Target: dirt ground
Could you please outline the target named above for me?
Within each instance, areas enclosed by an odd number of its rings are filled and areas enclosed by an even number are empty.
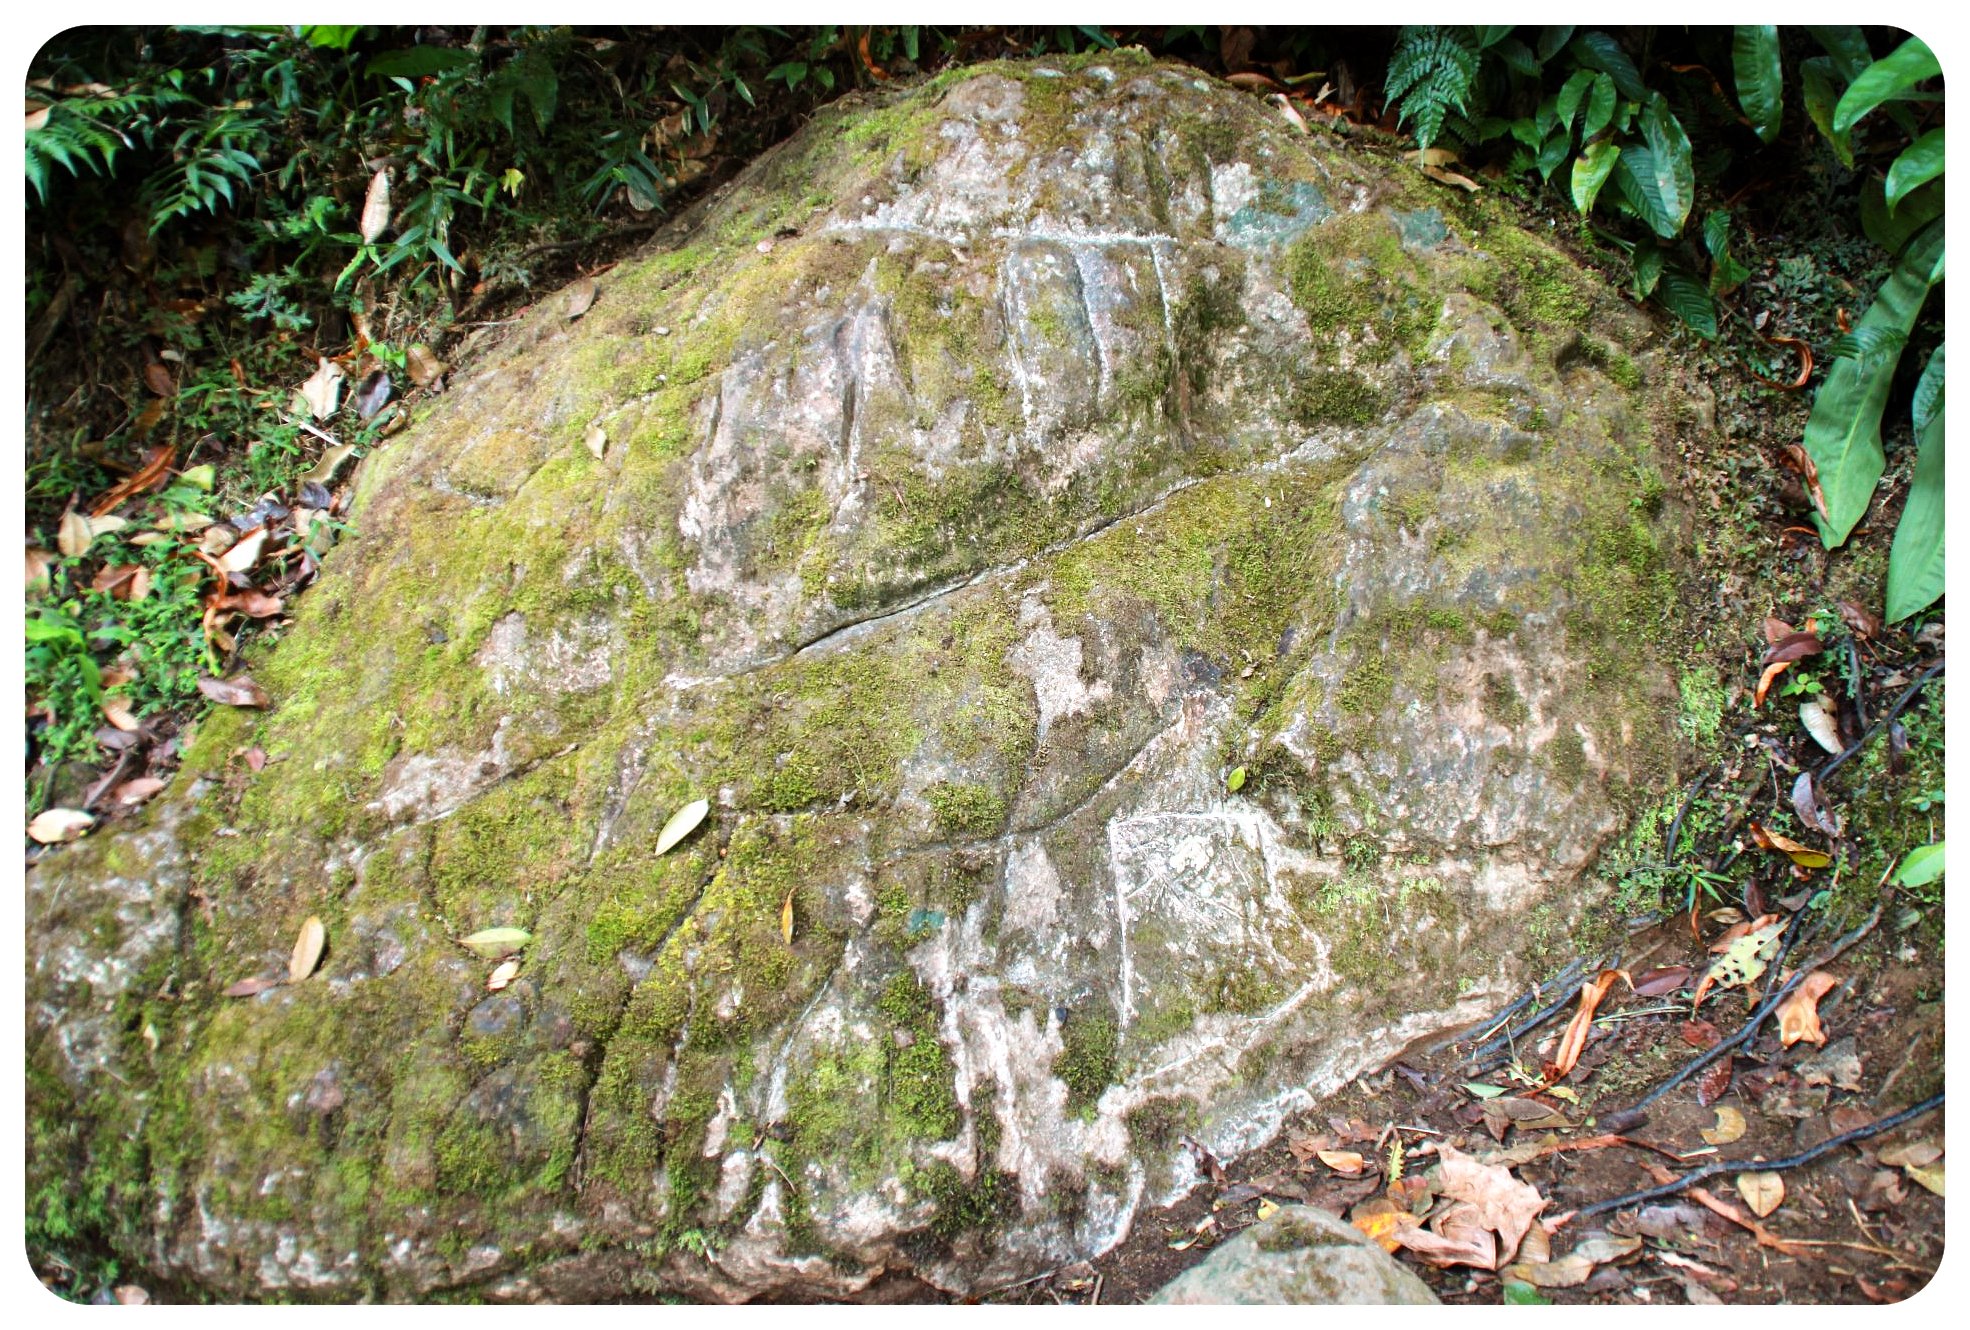
[[[1138,1303],[1257,1218],[1266,1203],[1308,1203],[1341,1215],[1385,1190],[1388,1148],[1399,1141],[1412,1173],[1427,1168],[1436,1141],[1478,1156],[1556,1137],[1557,1150],[1513,1169],[1549,1201],[1542,1217],[1555,1260],[1594,1233],[1644,1239],[1633,1255],[1601,1265],[1579,1286],[1539,1290],[1553,1304],[1698,1303],[1886,1303],[1905,1299],[1925,1286],[1942,1257],[1944,1201],[1882,1158],[1917,1143],[1943,1144],[1942,1109],[1783,1173],[1784,1198],[1762,1222],[1750,1215],[1729,1170],[1706,1186],[1711,1197],[1762,1226],[1779,1248],[1681,1194],[1587,1218],[1567,1218],[1580,1208],[1657,1185],[1648,1165],[1683,1157],[1672,1173],[1724,1159],[1754,1170],[1922,1102],[1941,1090],[1944,1025],[1940,958],[1912,944],[1892,904],[1874,929],[1828,968],[1844,981],[1818,1005],[1826,1046],[1803,1042],[1781,1049],[1775,1022],[1733,1055],[1728,1088],[1712,1100],[1696,1076],[1635,1115],[1616,1116],[1647,1091],[1629,1073],[1652,1065],[1663,1079],[1701,1054],[1683,1035],[1689,1001],[1622,995],[1605,1003],[1571,1085],[1582,1105],[1535,1093],[1511,1097],[1544,1105],[1573,1126],[1511,1126],[1496,1140],[1466,1082],[1511,1084],[1499,1070],[1477,1077],[1465,1060],[1474,1040],[1397,1060],[1292,1121],[1277,1139],[1172,1207],[1144,1213],[1126,1243],[1100,1258],[987,1299],[1026,1303]],[[1631,936],[1628,950],[1655,967],[1688,964],[1700,974],[1709,957],[1691,942],[1685,919],[1669,919]],[[1463,1266],[1439,1269],[1398,1253],[1448,1303],[1499,1303],[1501,1276]],[[1744,1022],[1747,1004],[1736,993],[1706,1000],[1701,1016],[1730,1037]],[[1571,1003],[1517,1044],[1521,1062],[1533,1064],[1543,1045],[1556,1042],[1575,1007]],[[1726,1108],[1742,1114],[1744,1135],[1719,1146],[1702,1138]],[[1349,1177],[1319,1160],[1318,1149],[1362,1154],[1364,1172]],[[1566,1148],[1607,1138],[1611,1127],[1633,1143]]]

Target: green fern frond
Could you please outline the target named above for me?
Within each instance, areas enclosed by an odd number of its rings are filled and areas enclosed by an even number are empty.
[[[1391,100],[1400,98],[1399,121],[1413,129],[1420,147],[1426,148],[1441,134],[1446,117],[1453,112],[1464,113],[1480,68],[1480,52],[1474,36],[1463,26],[1433,25],[1406,25],[1399,30],[1384,89]]]

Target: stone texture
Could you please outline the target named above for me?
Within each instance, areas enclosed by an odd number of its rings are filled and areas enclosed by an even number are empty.
[[[29,1204],[106,1238],[135,1269],[221,1297],[841,1297],[904,1280],[982,1292],[1118,1242],[1139,1209],[1196,1184],[1183,1133],[1228,1158],[1267,1139],[1285,1115],[1430,1031],[1475,1017],[1598,920],[1595,857],[1672,778],[1675,687],[1658,651],[1675,625],[1679,518],[1656,471],[1645,323],[1548,245],[1401,166],[1299,134],[1254,99],[1182,69],[1117,52],[1091,61],[982,67],[877,105],[840,104],[610,275],[577,323],[551,298],[357,473],[355,525],[279,646],[251,665],[274,707],[206,718],[178,779],[133,829],[89,838],[28,875]],[[247,974],[276,973],[307,914],[330,930],[319,973],[245,1001],[215,996]],[[520,979],[498,996],[458,937],[499,924],[533,932]],[[661,859],[653,842],[671,811],[702,795],[711,817]],[[230,755],[256,742],[269,761],[255,774]]]
[[[1439,1299],[1420,1278],[1345,1220],[1312,1206],[1289,1206],[1216,1247],[1203,1261],[1169,1282],[1149,1300],[1153,1304],[1223,1304],[1438,1305]]]

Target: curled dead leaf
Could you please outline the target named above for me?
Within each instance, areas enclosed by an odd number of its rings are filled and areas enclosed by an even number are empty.
[[[352,399],[353,404],[361,421],[368,422],[390,402],[394,388],[387,370],[379,368],[372,371],[362,379]]]
[[[80,810],[63,808],[49,808],[38,815],[28,823],[27,834],[41,844],[58,844],[76,840],[88,832],[97,822],[91,814]]]
[[[565,318],[572,321],[578,319],[590,309],[596,300],[598,289],[595,280],[591,277],[583,277],[568,287],[563,304],[563,313]]]
[[[415,386],[421,388],[430,387],[444,372],[446,367],[429,348],[421,344],[414,344],[406,350],[405,368]]]
[[[607,433],[599,421],[589,425],[585,433],[585,445],[597,460],[603,459],[607,445]]]
[[[162,790],[166,783],[161,777],[146,776],[127,781],[113,789],[110,798],[121,807],[133,807],[146,801]]]
[[[1753,699],[1754,707],[1761,706],[1772,684],[1778,676],[1790,668],[1791,660],[1780,660],[1765,666],[1755,689]]]
[[[142,723],[136,718],[129,699],[114,695],[107,695],[102,698],[101,709],[105,718],[117,729],[126,733],[138,731]]]
[[[216,564],[221,571],[229,573],[250,571],[258,561],[268,538],[268,530],[263,525],[246,534],[217,559]]]
[[[299,982],[312,974],[321,957],[326,941],[325,926],[317,916],[310,916],[304,923],[295,943],[289,962],[289,982]]]
[[[363,244],[373,244],[389,228],[391,205],[391,193],[387,168],[376,171],[367,189],[359,226]]]
[[[1799,715],[1801,723],[1814,740],[1828,753],[1838,754],[1842,749],[1837,719],[1833,711],[1825,704],[1828,700],[1822,695],[1820,699],[1800,704]]]
[[[1352,1151],[1330,1150],[1321,1150],[1316,1152],[1316,1157],[1331,1170],[1350,1176],[1357,1176],[1362,1173],[1365,1167],[1365,1160],[1360,1153]]]
[[[1700,1129],[1699,1134],[1708,1145],[1719,1146],[1734,1143],[1746,1133],[1748,1124],[1741,1111],[1731,1105],[1722,1105],[1715,1109],[1716,1122],[1713,1127]]]
[[[1768,665],[1781,661],[1795,661],[1824,651],[1824,645],[1816,632],[1796,632],[1787,635],[1771,646],[1761,664]]]
[[[91,508],[91,517],[101,518],[131,498],[161,487],[168,481],[176,454],[175,446],[167,443],[154,446],[150,451],[143,466],[104,494]]]
[[[796,888],[790,887],[783,902],[780,919],[782,935],[786,944],[791,945],[793,941],[795,920],[794,908],[795,904]]]
[[[176,387],[170,370],[162,361],[152,360],[144,365],[142,375],[146,388],[155,395],[161,398],[167,398],[175,395]]]
[[[1576,1066],[1592,1024],[1594,1013],[1616,979],[1623,981],[1633,990],[1633,980],[1626,970],[1606,969],[1593,981],[1582,986],[1579,1006],[1563,1036],[1553,1061],[1546,1070],[1545,1080],[1550,1083],[1565,1078]]]
[[[493,992],[501,991],[512,983],[519,973],[521,966],[517,959],[507,959],[496,966],[487,980],[487,990]]]
[[[326,357],[320,357],[316,372],[296,390],[301,406],[316,420],[324,419],[334,412],[339,402],[340,390],[344,377],[343,371]]]
[[[1840,982],[1838,978],[1824,971],[1813,971],[1781,1003],[1777,1010],[1781,1044],[1788,1047],[1803,1041],[1824,1045],[1827,1039],[1817,1016],[1817,1003]]]
[[[223,705],[254,708],[263,708],[269,705],[270,700],[264,690],[247,675],[239,675],[226,680],[203,675],[196,682],[200,692],[213,701]]]
[[[44,594],[50,587],[50,574],[55,555],[45,549],[37,546],[29,545],[26,549],[25,587],[27,595],[31,598]]]
[[[1748,821],[1747,828],[1755,842],[1762,848],[1786,854],[1795,863],[1804,868],[1813,869],[1825,867],[1831,863],[1831,856],[1823,851],[1815,850],[1785,836],[1768,830],[1756,821]]]

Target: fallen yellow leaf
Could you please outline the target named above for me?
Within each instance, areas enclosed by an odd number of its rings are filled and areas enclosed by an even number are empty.
[[[1716,1108],[1716,1123],[1714,1127],[1701,1129],[1699,1134],[1707,1144],[1719,1146],[1735,1142],[1747,1132],[1748,1125],[1742,1113],[1735,1106],[1723,1105]]]

